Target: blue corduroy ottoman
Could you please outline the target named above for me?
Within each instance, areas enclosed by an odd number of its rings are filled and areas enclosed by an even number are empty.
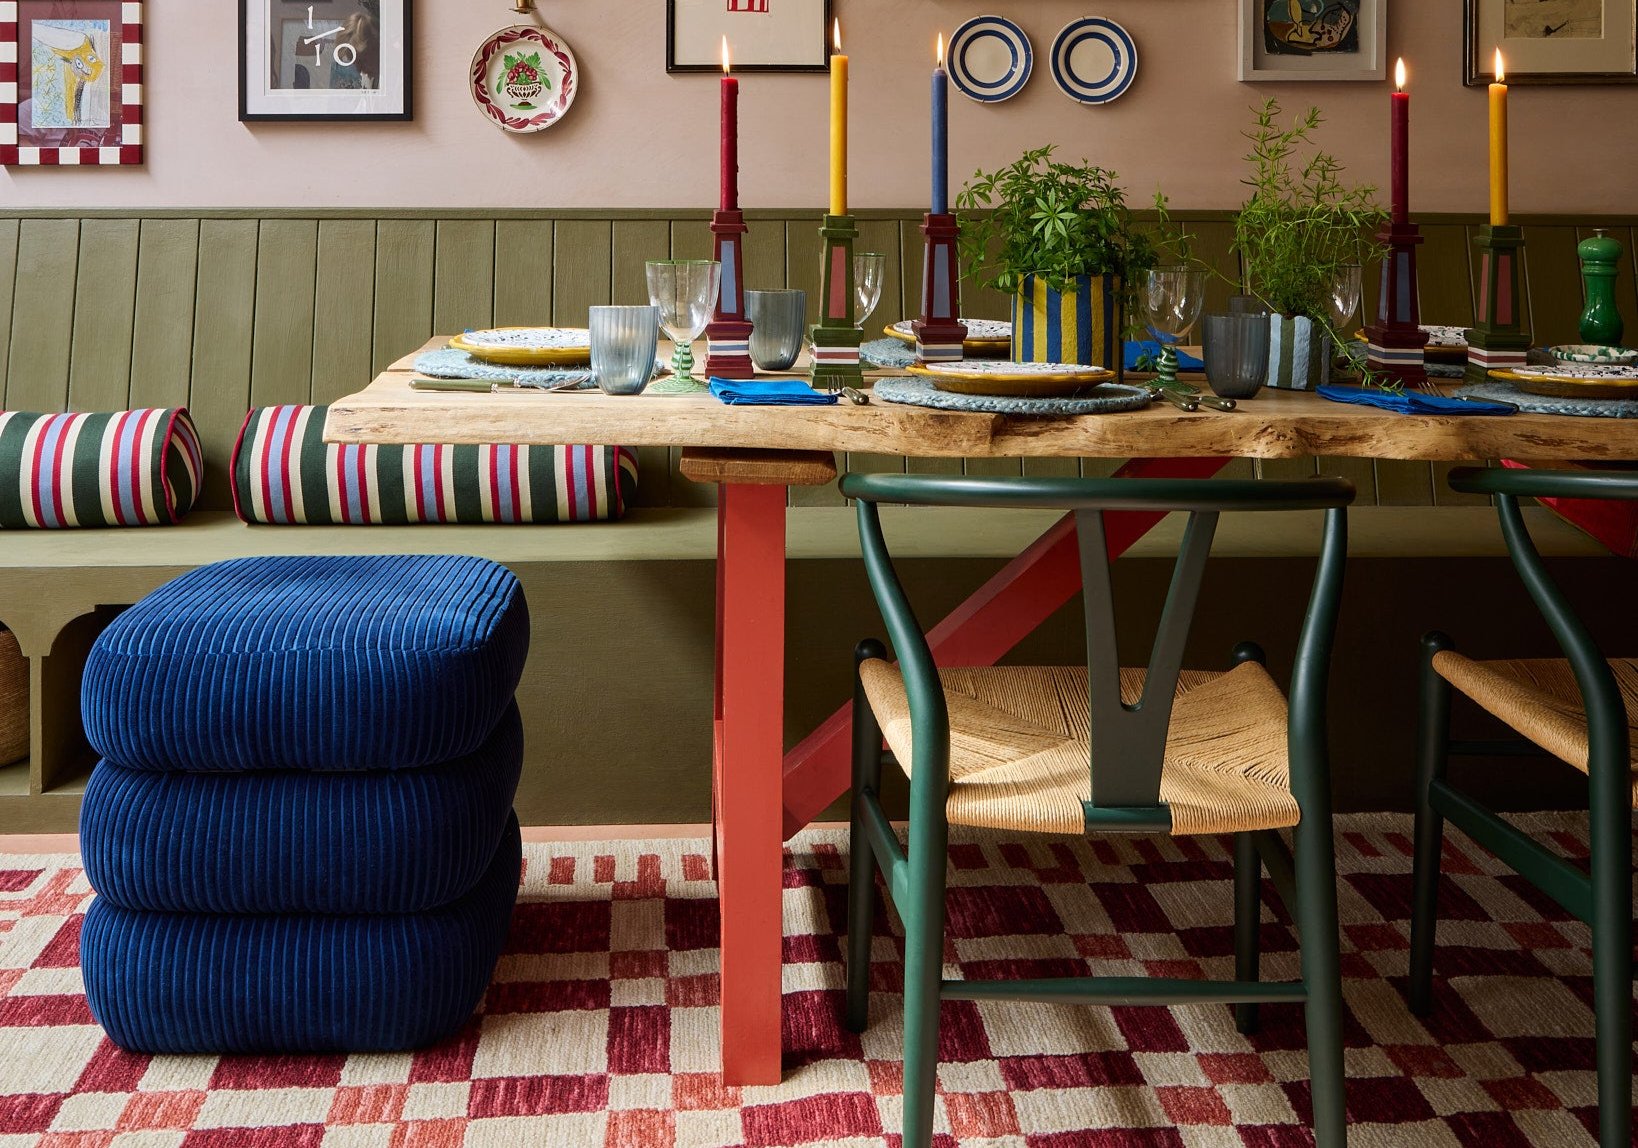
[[[458,1030],[481,999],[503,945],[519,878],[521,844],[512,804],[522,763],[522,728],[513,696],[528,644],[528,611],[516,578],[496,564],[478,558],[393,556],[237,560],[201,568],[158,589],[120,617],[99,637],[88,660],[81,701],[88,733],[101,755],[82,804],[81,845],[96,900],[87,916],[80,956],[90,1009],[117,1045],[146,1053],[391,1051],[433,1044]]]

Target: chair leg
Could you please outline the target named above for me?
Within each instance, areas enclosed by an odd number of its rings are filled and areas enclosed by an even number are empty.
[[[1260,931],[1262,863],[1252,833],[1240,833],[1235,836],[1234,882],[1235,886],[1235,980],[1251,983],[1260,977]],[[1258,1024],[1258,1005],[1251,1003],[1242,1003],[1234,1006],[1237,1030],[1248,1035],[1256,1031]]]
[[[904,1115],[902,1148],[931,1148],[933,1134],[945,922],[945,897],[948,829],[940,808],[934,815],[911,820],[909,903],[897,905],[905,926],[906,958],[904,993]]]
[[[1590,800],[1591,858],[1594,909],[1592,924],[1600,1145],[1604,1148],[1628,1148],[1632,1142],[1633,1071],[1631,1018],[1633,973],[1632,954],[1632,895],[1630,773],[1626,759],[1607,763],[1593,762]],[[1602,742],[1616,741],[1616,736],[1607,733]]]
[[[1305,1011],[1313,1109],[1313,1131],[1317,1148],[1344,1148],[1346,1141],[1346,1107],[1342,1034],[1342,1005],[1334,845],[1328,800],[1322,810],[1306,811],[1295,831],[1296,913],[1300,936],[1303,977],[1308,995]]]
[[[846,1025],[853,1032],[863,1032],[868,1023],[870,953],[872,945],[872,921],[875,907],[874,860],[864,821],[865,802],[878,800],[882,758],[881,730],[856,673],[852,718],[853,736],[851,815],[849,840],[850,868],[848,899],[848,922],[846,1004]],[[855,650],[855,665],[869,659],[886,657],[885,647],[876,640],[862,641]]]
[[[1436,631],[1423,637],[1419,679],[1418,745],[1414,867],[1414,896],[1411,926],[1408,989],[1408,1004],[1413,1013],[1423,1017],[1431,1011],[1432,968],[1437,926],[1437,893],[1440,877],[1444,819],[1429,803],[1432,783],[1443,780],[1447,772],[1451,687],[1431,666],[1434,655],[1453,646],[1449,637]]]

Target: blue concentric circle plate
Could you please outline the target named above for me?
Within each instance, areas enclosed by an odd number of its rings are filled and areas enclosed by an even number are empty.
[[[951,39],[947,56],[947,67],[950,78],[957,90],[975,101],[993,103],[1004,101],[1021,91],[1030,77],[1033,63],[1032,45],[1018,24],[998,16],[986,15],[970,19],[957,28]]]
[[[1064,27],[1055,40],[1051,55],[1051,65],[1055,81],[1063,92],[1076,101],[1089,104],[1103,104],[1117,99],[1128,90],[1137,73],[1137,53],[1133,40],[1123,27],[1109,19],[1090,17],[1074,21]]]

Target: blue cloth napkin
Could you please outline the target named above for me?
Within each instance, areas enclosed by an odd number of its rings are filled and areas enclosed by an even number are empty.
[[[1371,406],[1407,414],[1474,415],[1504,415],[1516,413],[1519,408],[1509,403],[1459,399],[1408,390],[1395,393],[1378,389],[1324,383],[1316,390],[1320,397],[1342,403]]]
[[[1124,365],[1126,370],[1136,370],[1139,360],[1146,355],[1159,356],[1161,345],[1158,340],[1130,340],[1124,344]],[[1179,369],[1187,371],[1204,371],[1204,365],[1202,360],[1190,354],[1184,353],[1180,348],[1178,356]]]
[[[838,402],[838,395],[819,392],[800,379],[772,379],[736,380],[713,377],[709,381],[709,391],[723,403],[731,405],[832,405]]]

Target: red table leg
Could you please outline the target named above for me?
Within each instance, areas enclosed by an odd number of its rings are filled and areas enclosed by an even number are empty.
[[[993,664],[1082,589],[1073,516],[1064,517],[928,633],[930,648],[938,665],[984,666]],[[847,790],[850,783],[851,702],[832,715],[784,757],[783,830],[788,837],[798,831]],[[1118,477],[1209,478],[1227,465],[1227,458],[1134,459],[1121,466]],[[1114,512],[1106,516],[1109,556],[1116,559],[1165,516],[1140,512]]]
[[[781,1079],[782,838],[780,830],[784,682],[786,486],[723,484],[719,498],[717,722],[714,819],[721,921],[720,959],[722,1080],[730,1085],[775,1084]]]

